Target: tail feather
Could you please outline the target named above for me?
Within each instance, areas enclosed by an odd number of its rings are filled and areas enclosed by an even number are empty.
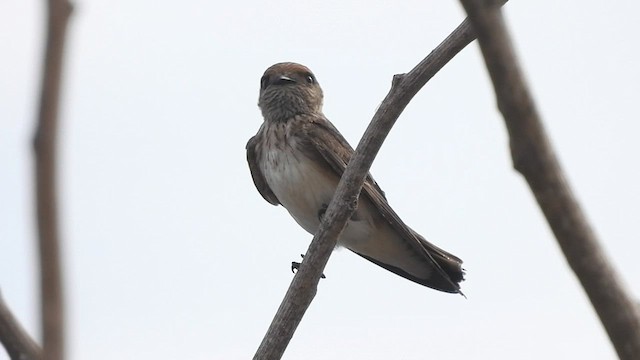
[[[418,235],[419,238],[426,251],[427,255],[430,259],[432,270],[427,277],[418,277],[400,268],[380,261],[376,259],[353,250],[353,252],[383,268],[407,279],[422,285],[441,291],[451,293],[459,293],[465,296],[460,289],[459,283],[464,280],[464,271],[461,266],[462,260],[429,243]]]
[[[410,228],[406,227],[402,233],[382,222],[382,226],[378,226],[372,236],[365,237],[367,241],[357,241],[368,235],[370,230],[367,223],[362,221],[351,221],[341,236],[341,244],[357,254],[383,268],[407,279],[422,285],[445,292],[462,294],[459,283],[464,279],[464,271],[462,267],[462,260],[430,243]]]
[[[462,267],[462,260],[454,255],[434,245],[427,241],[419,234],[415,233],[420,242],[427,251],[442,270],[449,278],[453,282],[457,284],[464,280],[465,271]]]

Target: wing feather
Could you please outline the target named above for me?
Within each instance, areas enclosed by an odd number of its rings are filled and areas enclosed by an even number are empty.
[[[446,288],[458,293],[459,289],[458,282],[462,280],[462,273],[458,265],[462,263],[460,259],[428,242],[406,225],[395,212],[388,203],[384,193],[368,173],[363,186],[363,193],[368,197],[384,218],[401,236],[409,247],[426,258],[433,266],[447,281],[451,286]],[[344,138],[326,118],[317,117],[307,124],[304,130],[306,134],[306,139],[311,142],[316,150],[326,161],[339,177],[341,177],[354,152],[352,148]],[[448,272],[443,270],[439,263],[432,256],[438,256],[446,263],[453,262],[458,269],[454,269],[453,274],[460,272],[460,277],[452,279]],[[373,261],[384,267],[389,268],[378,262]]]
[[[260,142],[259,134],[251,138],[246,145],[247,155],[247,160],[254,184],[259,192],[266,201],[276,206],[280,204],[280,202],[269,186],[259,165],[258,159],[260,158],[261,147],[259,146]]]

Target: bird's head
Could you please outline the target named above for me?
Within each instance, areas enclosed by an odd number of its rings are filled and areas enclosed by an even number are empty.
[[[285,121],[299,114],[317,114],[322,112],[323,93],[313,73],[306,67],[296,63],[286,62],[273,65],[266,70],[260,81],[260,92],[258,105],[261,110],[265,120],[281,121]]]

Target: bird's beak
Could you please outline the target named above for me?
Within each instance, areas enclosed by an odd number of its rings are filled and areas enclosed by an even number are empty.
[[[273,83],[273,84],[278,85],[284,85],[297,82],[295,80],[287,76],[283,75],[282,75],[278,77],[277,78]]]

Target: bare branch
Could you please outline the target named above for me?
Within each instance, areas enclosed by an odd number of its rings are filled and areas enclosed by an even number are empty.
[[[38,121],[34,139],[37,213],[40,257],[41,300],[43,342],[44,354],[47,359],[60,360],[64,358],[64,319],[58,222],[56,187],[56,147],[58,116],[58,108],[61,84],[63,56],[67,23],[73,7],[67,0],[48,0],[47,36]]]
[[[640,359],[640,313],[635,304],[626,292],[615,270],[608,260],[570,187],[546,134],[514,53],[499,5],[491,1],[461,0],[478,35],[479,43],[496,92],[498,106],[504,117],[510,137],[510,144],[514,167],[524,176],[535,196],[569,264],[580,281],[606,330],[618,354],[621,359]]]
[[[4,301],[0,292],[0,341],[8,353],[12,360],[38,360],[42,359],[42,350],[21,326]]]
[[[293,280],[264,338],[253,359],[280,359],[317,290],[317,284],[340,234],[344,228],[347,221],[357,206],[357,200],[366,175],[386,136],[404,109],[415,95],[442,67],[475,38],[470,26],[465,20],[461,25],[409,73],[394,76],[391,89],[378,109],[357,148],[354,155],[341,179],[333,199],[328,208],[318,231],[315,235],[298,271]]]

